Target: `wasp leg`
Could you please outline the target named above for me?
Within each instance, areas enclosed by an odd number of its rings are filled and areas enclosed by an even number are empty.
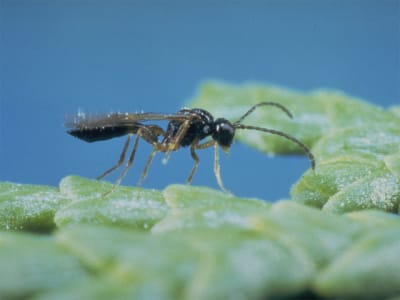
[[[105,196],[113,192],[120,184],[133,164],[134,159],[139,142],[141,138],[148,142],[155,143],[159,142],[158,141],[158,133],[152,130],[152,128],[146,127],[142,127],[137,130],[135,139],[132,150],[126,165],[124,169],[121,174],[116,181],[112,189],[108,192],[103,195],[104,196]]]
[[[128,171],[131,167],[133,163],[134,158],[138,144],[140,138],[139,131],[138,131],[130,156],[126,165],[120,176],[118,178],[114,184],[111,190],[105,193],[103,196],[106,196],[110,194],[116,190],[122,181]]]
[[[115,170],[120,167],[125,159],[126,152],[130,142],[132,135],[133,134],[129,134],[127,139],[125,143],[122,151],[120,155],[120,157],[118,161],[114,166],[107,170],[101,175],[96,178],[98,180],[102,179],[107,176]]]
[[[167,140],[167,141],[160,142],[156,139],[152,141],[153,149],[147,161],[138,184],[140,186],[146,177],[150,166],[154,157],[157,152],[165,152],[165,161],[168,161],[171,152],[176,150],[180,147],[180,143],[189,128],[190,124],[190,120],[186,120],[181,126],[178,131],[175,137],[171,141]],[[164,132],[158,135],[163,135],[165,138],[168,134],[168,132]],[[146,141],[151,142],[150,139]]]
[[[141,175],[141,177],[137,185],[140,186],[146,177],[151,163],[154,157],[157,152],[158,151],[156,147],[153,146],[153,149],[147,161],[144,169]]]
[[[135,140],[130,156],[124,169],[121,174],[116,181],[113,188],[114,189],[119,186],[123,179],[126,175],[128,171],[131,167],[133,164],[134,159],[138,145],[140,137],[139,130],[138,133],[135,139]]]
[[[158,146],[158,151],[160,151],[165,152],[165,156],[164,160],[166,163],[169,159],[170,155],[170,153],[179,149],[181,142],[188,130],[191,124],[192,119],[188,119],[190,120],[185,120],[180,126],[178,130],[175,135],[172,136],[167,136],[165,140],[159,145]],[[167,134],[168,135],[168,131]]]
[[[189,128],[190,124],[190,120],[186,120],[181,126],[176,134],[170,142],[168,139],[161,142],[158,141],[158,136],[162,136],[167,137],[169,133],[164,131],[157,126],[156,129],[152,128],[151,132],[155,136],[149,136],[147,135],[142,137],[148,142],[153,144],[153,149],[147,161],[138,184],[140,186],[146,177],[150,166],[154,157],[157,152],[165,152],[165,161],[169,160],[170,153],[177,150],[180,146],[180,143]]]
[[[172,141],[170,144],[170,151],[174,151],[178,149],[182,140],[189,129],[191,120],[187,120],[183,122]]]
[[[215,143],[214,146],[215,146],[214,165],[214,171],[219,187],[225,192],[229,194],[232,194],[228,189],[227,190],[223,184],[220,172],[219,158],[218,143]]]
[[[212,146],[217,143],[213,140],[209,141],[202,144],[198,144],[198,140],[195,140],[192,144],[190,149],[191,155],[195,163],[187,179],[186,184],[190,184],[195,173],[197,169],[200,162],[199,158],[196,153],[195,150],[198,149],[200,149],[199,150],[208,148]]]
[[[187,179],[186,182],[187,185],[190,185],[193,177],[198,167],[200,161],[195,151],[196,147],[198,147],[198,139],[196,139],[191,146],[190,149],[191,156],[195,162]]]
[[[191,151],[191,155],[195,163],[186,182],[186,184],[190,184],[195,173],[198,167],[200,161],[195,151],[197,149],[202,150],[200,149],[205,149],[213,146],[215,147],[214,164],[214,171],[218,185],[224,192],[231,194],[231,193],[228,189],[227,190],[223,184],[222,179],[220,174],[219,155],[218,148],[218,144],[217,142],[213,140],[206,142],[202,144],[198,144],[198,143],[197,139],[191,146],[190,151]]]

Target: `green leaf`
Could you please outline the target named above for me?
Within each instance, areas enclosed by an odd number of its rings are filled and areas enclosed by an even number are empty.
[[[159,233],[163,232],[192,229],[211,228],[220,228],[226,226],[236,228],[252,228],[252,224],[248,221],[250,216],[256,214],[266,214],[270,205],[268,202],[253,198],[239,198],[223,192],[204,187],[199,187],[179,185],[170,185],[165,189],[163,193],[167,203],[171,208],[171,212],[162,220],[153,227],[151,231]]]
[[[321,139],[314,148],[314,153],[320,160],[315,171],[307,171],[304,175],[292,189],[291,194],[294,200],[339,213],[361,209],[376,208],[397,213],[400,201],[400,168],[398,162],[400,158],[400,128],[386,126],[381,128],[370,128],[366,129],[354,128],[339,130],[325,138]]]
[[[267,236],[286,243],[292,247],[298,247],[309,256],[310,260],[313,261],[318,269],[323,267],[339,254],[352,244],[354,239],[362,229],[360,225],[353,221],[327,212],[322,212],[319,210],[288,201],[279,201],[272,206],[266,217],[254,217],[253,222],[257,231],[262,232]]]
[[[325,297],[338,298],[358,298],[383,299],[388,297],[392,297],[400,294],[400,264],[398,258],[398,254],[400,250],[400,227],[392,229],[377,230],[365,236],[331,263],[332,264],[316,278],[315,287],[317,293]]]
[[[312,147],[317,160],[317,169],[307,171],[292,188],[291,194],[294,201],[282,201],[272,204],[258,199],[242,198],[204,187],[172,185],[162,191],[125,187],[114,189],[111,183],[70,176],[61,180],[59,189],[41,186],[0,183],[0,230],[13,229],[6,232],[0,231],[0,299],[257,299],[289,297],[299,299],[312,289],[313,296],[333,299],[386,298],[399,296],[400,268],[399,254],[400,212],[400,120],[397,107],[385,110],[339,92],[322,90],[306,93],[252,83],[238,86],[208,81],[190,105],[208,109],[216,116],[236,120],[253,105],[262,101],[274,101],[285,105],[295,116],[291,119],[276,107],[259,107],[242,123],[285,131]],[[268,153],[294,154],[303,152],[297,146],[281,137],[254,131],[238,131],[238,139]],[[21,233],[14,230],[39,231],[44,235]]]
[[[235,121],[248,110],[251,106],[261,102],[276,102],[283,105],[293,113],[293,119],[288,118],[286,114],[274,107],[260,107],[242,123],[281,130],[296,137],[301,141],[310,146],[327,134],[341,128],[361,127],[365,125],[393,123],[399,125],[400,121],[391,114],[382,109],[338,91],[328,90],[317,90],[306,93],[275,86],[249,82],[241,85],[236,85],[215,81],[207,81],[200,88],[195,98],[188,104],[192,107],[198,107],[208,110],[217,117],[223,117]],[[292,153],[303,153],[296,145],[278,136],[257,132],[237,132],[238,140],[265,152],[285,154]]]
[[[391,112],[396,116],[400,118],[400,105],[396,105],[398,106],[394,106],[390,107],[390,112]]]
[[[239,210],[248,208],[251,209],[265,209],[269,207],[271,203],[255,198],[240,198],[228,193],[205,187],[201,187],[173,184],[175,185],[169,185],[163,192],[166,202],[172,210],[184,210],[194,208],[213,207],[217,207],[228,210],[233,209],[237,209]]]
[[[389,155],[387,155],[384,157],[384,161],[387,169],[395,176],[396,176],[399,182],[400,182],[400,152]]]
[[[374,208],[390,212],[397,212],[400,198],[400,191],[398,179],[390,173],[382,173],[363,177],[363,178],[353,183],[329,198],[329,200],[324,205],[323,209],[341,213],[343,212]]]
[[[284,243],[258,235],[253,235],[249,232],[236,232],[220,230],[222,231],[211,231],[201,238],[202,243],[197,243],[197,252],[202,253],[199,263],[199,269],[190,285],[186,299],[233,299],[237,297],[244,299],[256,299],[281,297],[299,294],[306,290],[315,273],[314,266],[307,256],[296,248],[289,247]],[[195,235],[191,237],[197,240],[199,236]],[[293,270],[302,270],[299,273]]]
[[[161,299],[227,299],[240,295],[245,299],[257,299],[266,295],[290,295],[305,290],[311,281],[314,270],[313,265],[303,253],[287,247],[286,245],[247,231],[229,229],[192,231],[185,233],[168,233],[151,235],[143,233],[114,228],[86,226],[70,226],[59,232],[57,239],[68,251],[77,257],[89,269],[110,281],[114,281],[115,285],[106,285],[107,293],[115,298],[128,295],[137,299],[152,299],[156,294]],[[105,287],[95,285],[88,288],[93,296],[99,294]],[[66,290],[66,294],[79,295],[72,290]],[[303,272],[293,272],[294,268]]]
[[[87,277],[86,273],[76,259],[75,259],[56,245],[52,238],[34,235],[33,234],[4,232],[0,231],[0,264],[1,268],[0,277],[0,299],[26,299],[41,292],[58,289],[79,282]]]
[[[400,227],[400,217],[397,215],[389,213],[386,213],[382,211],[373,209],[374,210],[363,210],[351,212],[346,214],[346,216],[353,220],[357,221],[364,229],[364,230],[368,232],[374,229],[379,228],[393,227],[397,228]]]
[[[315,171],[311,170],[306,172],[296,185],[293,186],[291,192],[292,196],[296,201],[320,208],[324,207],[325,203],[329,200],[331,196],[346,188],[351,184],[363,178],[367,174],[371,174],[377,167],[378,163],[369,156],[367,155],[361,155],[356,157],[343,155],[341,156],[333,157],[327,160],[319,162]],[[380,167],[383,168],[382,162]]]
[[[60,194],[57,188],[47,186],[18,184],[9,182],[0,182],[0,229],[11,230],[17,230],[38,231],[47,232],[55,229],[54,216],[55,212],[61,207],[69,202],[68,198]]]
[[[378,255],[397,253],[395,238],[400,235],[400,216],[376,211],[353,212],[342,216],[322,211],[289,201],[281,201],[272,205],[257,199],[244,199],[207,188],[173,185],[157,193],[168,208],[161,219],[156,220],[152,230],[146,231],[140,226],[106,221],[99,225],[98,218],[89,218],[82,222],[67,222],[57,231],[44,236],[0,231],[0,264],[5,271],[0,272],[0,298],[39,299],[228,299],[239,295],[245,299],[253,299],[300,296],[313,287],[317,296],[349,298],[358,298],[365,295],[360,286],[368,284],[372,274],[377,273],[378,283],[371,285],[369,290],[372,295],[392,296],[398,291],[394,283],[398,278],[392,274],[400,267],[395,259],[391,260],[390,272],[386,274],[382,270],[386,269],[386,260],[379,264]],[[112,188],[110,184],[71,176],[63,179],[61,183],[63,195],[72,197],[70,204],[60,208],[58,212],[64,212],[71,206],[90,202],[94,210],[108,211],[95,206],[102,202],[106,206],[127,195],[134,200],[136,194],[155,192],[122,187],[114,196],[96,198],[84,191],[86,187],[100,195]],[[357,259],[366,261],[371,256],[374,262],[368,265],[370,269],[365,271]],[[124,220],[125,212],[116,210],[117,219]],[[385,292],[378,292],[378,285],[385,281]],[[149,200],[142,204],[152,209],[154,204]],[[342,275],[355,283],[339,281]],[[354,273],[343,266],[354,265]],[[83,205],[82,214],[89,213]],[[373,242],[362,242],[370,239],[373,233]]]
[[[72,198],[72,202],[58,211],[55,216],[55,222],[60,227],[70,224],[80,223],[95,224],[106,224],[136,228],[149,229],[156,222],[161,219],[166,215],[168,208],[161,193],[156,190],[147,190],[142,188],[121,186],[111,193],[104,195],[112,190],[113,185],[109,183],[96,181],[74,176],[68,176],[63,179],[60,184],[61,193]]]
[[[374,158],[380,163],[385,156],[394,154],[400,152],[400,129],[397,124],[386,124],[384,123],[379,125],[373,124],[368,126],[347,128],[339,129],[324,137],[323,137],[313,149],[314,153],[318,156],[318,159],[323,161],[332,157],[345,155],[350,156],[357,156],[369,155],[371,158],[371,163]]]
[[[338,91],[326,90],[318,90],[306,93],[269,85],[250,83],[239,85],[210,81],[203,84],[195,98],[190,102],[190,106],[207,109],[217,117],[224,117],[234,121],[240,118],[249,108],[258,103],[267,101],[280,103],[292,112],[293,119],[288,118],[286,114],[275,107],[259,107],[242,122],[245,124],[279,130],[295,137],[310,147],[317,161],[316,171],[308,171],[293,187],[291,193],[293,200],[335,212],[344,212],[366,208],[377,208],[389,211],[398,211],[400,200],[399,160],[400,156],[400,119],[397,114],[398,106],[388,111]],[[242,130],[236,134],[237,139],[264,152],[281,154],[304,153],[298,146],[280,136],[257,131]],[[378,188],[381,183],[384,187]]]

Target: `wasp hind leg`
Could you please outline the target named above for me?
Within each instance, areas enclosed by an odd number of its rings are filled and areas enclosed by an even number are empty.
[[[141,138],[148,142],[153,143],[158,143],[158,132],[155,132],[154,129],[146,127],[142,127],[137,130],[136,136],[130,156],[125,167],[120,175],[117,179],[112,189],[103,195],[104,196],[108,195],[117,189],[120,184],[133,164],[136,152],[139,142]],[[129,139],[124,146],[124,149],[118,162],[118,164],[109,170],[110,172],[106,171],[106,175],[107,175],[122,164],[123,159],[124,159],[129,142]]]
[[[129,134],[127,139],[125,143],[122,151],[120,155],[120,157],[118,161],[114,166],[107,170],[102,174],[95,179],[100,180],[104,178],[117,169],[121,166],[125,159],[125,156],[132,136],[132,134]]]
[[[146,177],[150,166],[155,155],[158,151],[156,147],[153,146],[153,149],[146,163],[144,170],[143,170],[141,175],[140,180],[139,180],[137,185],[140,186],[141,186],[143,182]]]
[[[190,149],[191,156],[195,162],[187,179],[186,182],[187,185],[190,185],[192,181],[192,179],[194,175],[197,170],[198,166],[200,162],[199,158],[195,151],[196,147],[199,147],[197,139],[191,146]]]

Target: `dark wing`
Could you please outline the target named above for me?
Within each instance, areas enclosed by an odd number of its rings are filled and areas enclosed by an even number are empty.
[[[67,116],[65,124],[67,128],[77,129],[86,128],[91,128],[109,126],[128,126],[133,125],[139,122],[153,121],[160,120],[158,121],[165,120],[169,121],[173,120],[182,121],[186,120],[191,117],[190,115],[176,114],[143,113],[120,113],[98,114],[91,114],[77,113],[79,114]]]
[[[131,133],[135,134],[140,127],[157,128],[157,132],[162,129],[156,125],[147,125],[140,123],[142,122],[158,120],[165,120],[169,121],[171,120],[184,121],[191,117],[191,116],[179,114],[168,114],[146,113],[113,113],[105,114],[89,115],[82,113],[76,114],[78,115],[68,116],[64,126],[70,129],[66,132],[80,139],[90,142],[100,141],[122,136]]]

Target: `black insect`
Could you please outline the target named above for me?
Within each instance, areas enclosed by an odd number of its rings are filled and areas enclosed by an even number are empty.
[[[215,146],[214,172],[218,183],[222,190],[227,191],[221,181],[218,152],[219,145],[223,150],[228,151],[232,144],[236,130],[256,130],[281,136],[295,143],[304,150],[310,161],[313,170],[315,166],[315,159],[309,148],[293,136],[277,130],[242,124],[243,120],[259,107],[269,105],[280,109],[292,119],[292,114],[283,105],[273,102],[262,102],[253,106],[234,123],[224,118],[215,119],[208,111],[198,108],[191,109],[187,108],[181,109],[175,114],[139,113],[114,113],[106,115],[86,115],[81,113],[73,117],[65,126],[71,129],[67,131],[71,135],[88,142],[100,141],[128,135],[118,162],[96,179],[102,179],[118,168],[123,164],[132,136],[136,135],[131,152],[124,169],[115,184],[113,190],[119,185],[133,163],[140,138],[152,145],[153,149],[147,161],[138,184],[139,186],[146,176],[150,165],[157,152],[165,152],[167,159],[171,152],[175,151],[182,147],[190,147],[191,156],[195,162],[185,183],[190,184],[200,161],[195,151]],[[169,121],[166,130],[155,124],[148,124],[149,121],[161,121],[164,120]],[[203,143],[199,143],[207,137],[212,137]]]

